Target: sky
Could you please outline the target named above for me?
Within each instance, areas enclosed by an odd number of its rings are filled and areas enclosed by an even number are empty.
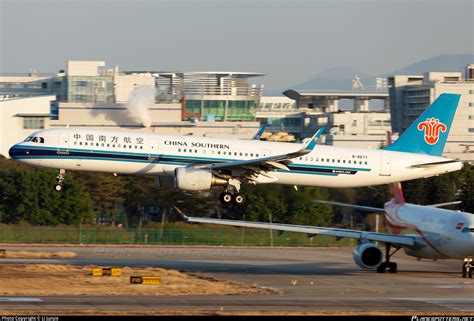
[[[27,73],[33,68],[42,73],[51,73],[66,68],[66,60],[105,60],[109,68],[119,65],[120,70],[235,71],[249,71],[267,73],[266,77],[260,80],[269,89],[284,88],[303,82],[322,70],[345,66],[359,69],[370,74],[378,75],[430,57],[442,54],[474,53],[474,0],[376,0],[368,1],[344,0],[288,1],[204,0],[187,1],[133,0],[124,1],[92,0],[0,0],[0,73]]]

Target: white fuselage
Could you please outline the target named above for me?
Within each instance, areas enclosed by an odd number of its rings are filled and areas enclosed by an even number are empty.
[[[390,230],[393,234],[408,235],[416,235],[422,238],[426,242],[426,246],[416,249],[404,248],[405,252],[409,255],[421,258],[438,259],[460,259],[474,256],[474,214],[431,207],[406,203],[398,203],[393,200],[385,204],[386,218],[387,224]]]
[[[302,144],[223,139],[189,136],[176,136],[124,131],[108,131],[93,129],[64,128],[46,130],[35,133],[34,136],[41,137],[43,142],[22,142],[13,146],[9,152],[12,158],[34,165],[58,169],[109,172],[121,174],[173,175],[176,168],[190,165],[229,162],[239,160],[246,160],[284,154],[302,149]],[[331,187],[354,187],[384,184],[426,177],[459,170],[463,165],[459,162],[442,164],[420,168],[412,165],[434,162],[445,161],[447,158],[418,154],[366,149],[346,148],[318,145],[307,155],[292,159],[288,170],[276,170],[265,176],[256,177],[256,183],[273,183],[291,185]]]

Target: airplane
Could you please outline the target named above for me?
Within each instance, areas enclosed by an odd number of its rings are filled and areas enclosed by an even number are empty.
[[[353,259],[358,266],[365,269],[372,269],[380,273],[397,273],[397,263],[389,260],[398,250],[403,249],[407,255],[422,259],[464,259],[462,277],[472,277],[474,250],[474,214],[464,212],[442,209],[437,207],[459,203],[453,202],[426,206],[406,203],[400,183],[391,183],[392,199],[384,204],[384,208],[379,208],[324,201],[317,201],[322,203],[346,206],[373,212],[379,212],[384,213],[385,220],[390,233],[381,233],[337,228],[295,225],[206,218],[188,217],[180,209],[175,206],[175,208],[188,223],[201,223],[276,230],[282,232],[286,231],[304,233],[311,237],[319,235],[327,235],[339,238],[353,238],[358,240],[358,244],[353,251]],[[382,251],[374,242],[385,243],[385,256]],[[390,252],[393,246],[394,251]]]
[[[55,190],[61,190],[66,170],[78,170],[156,176],[158,186],[194,191],[210,189],[214,186],[221,186],[224,190],[219,197],[223,204],[243,205],[246,201],[245,195],[240,192],[241,184],[276,184],[329,187],[333,188],[377,185],[432,176],[459,170],[463,165],[457,160],[441,157],[460,96],[455,94],[441,94],[433,103],[393,144],[378,150],[325,146],[317,143],[318,133],[302,143],[288,143],[171,135],[123,131],[105,131],[101,129],[71,128],[46,129],[35,133],[10,148],[9,155],[15,160],[38,166],[60,169]]]

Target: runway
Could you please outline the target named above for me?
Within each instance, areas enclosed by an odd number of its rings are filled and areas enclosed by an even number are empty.
[[[418,261],[399,252],[392,259],[398,263],[399,274],[380,274],[359,269],[353,262],[351,248],[237,248],[215,247],[170,247],[84,246],[50,247],[38,246],[0,246],[0,248],[10,250],[33,250],[69,251],[76,252],[78,256],[71,259],[0,259],[0,263],[38,263],[113,266],[148,266],[179,270],[241,283],[276,289],[281,294],[246,296],[237,295],[225,296],[93,296],[0,297],[0,312],[39,311],[52,314],[83,311],[105,313],[109,312],[150,313],[181,311],[191,311],[199,313],[246,312],[258,313],[279,312],[318,313],[402,313],[406,314],[445,313],[457,315],[474,314],[474,279],[464,279],[460,277],[461,262],[456,260],[432,261],[428,260]]]

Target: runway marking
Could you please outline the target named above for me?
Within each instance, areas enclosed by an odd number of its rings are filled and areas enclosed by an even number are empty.
[[[38,298],[33,298],[15,297],[0,297],[0,302],[37,302],[42,302],[42,300]]]

